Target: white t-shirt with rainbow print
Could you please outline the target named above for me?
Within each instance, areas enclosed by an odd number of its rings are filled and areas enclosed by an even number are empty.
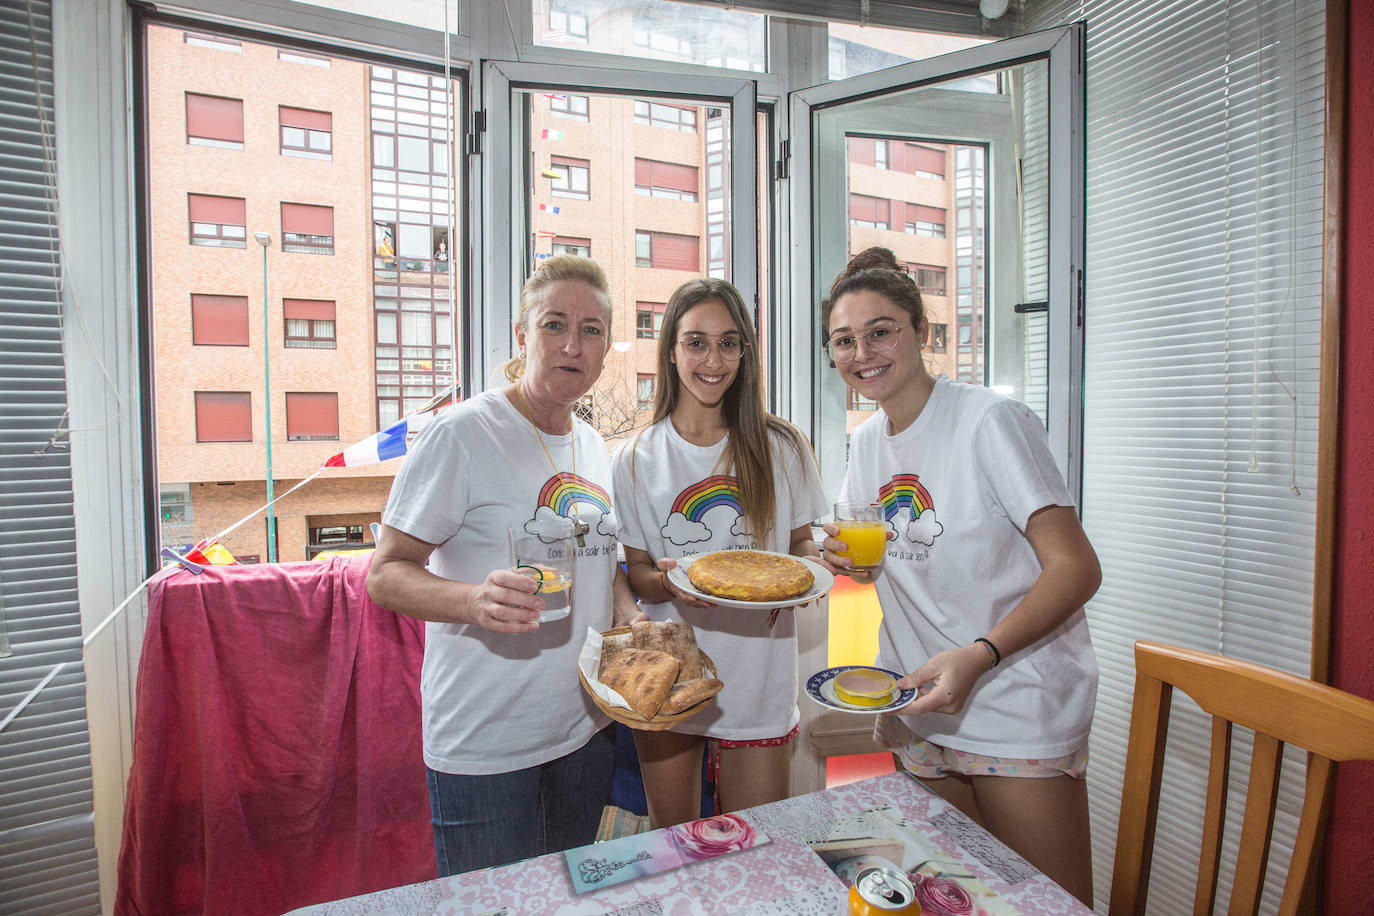
[[[824,515],[825,499],[815,461],[809,454],[803,455],[775,433],[771,438],[775,469],[776,523],[762,543],[744,528],[736,479],[718,466],[728,439],[707,448],[687,442],[667,419],[651,427],[618,451],[614,459],[614,499],[620,524],[618,536],[624,545],[646,551],[653,559],[693,556],[724,549],[751,548],[787,554],[791,530]],[[704,609],[673,602],[640,604],[643,611],[655,620],[680,619],[692,624],[699,645],[715,663],[724,687],[706,709],[675,727],[675,731],[737,741],[783,737],[797,724],[797,656],[794,613],[815,612],[815,608],[781,612],[770,632],[767,610]]]
[[[571,531],[574,514],[589,526],[575,561],[571,615],[525,635],[497,634],[476,626],[428,623],[421,683],[425,763],[434,770],[473,776],[508,772],[550,761],[579,749],[607,720],[592,704],[579,684],[576,661],[588,627],[604,631],[612,622],[612,586],[616,561],[616,523],[608,497],[611,481],[609,454],[600,435],[576,417],[570,435],[543,436],[547,457],[531,425],[500,390],[487,391],[446,410],[417,437],[394,482],[383,523],[438,547],[428,563],[431,572],[452,580],[479,584],[491,570],[510,566],[507,528],[558,537]],[[572,474],[574,436],[576,441],[576,478]]]
[[[896,533],[875,584],[883,613],[878,664],[908,674],[938,652],[972,643],[1014,608],[1038,577],[1041,567],[1023,531],[1030,516],[1042,507],[1074,505],[1049,449],[1044,426],[1028,407],[994,391],[940,377],[923,411],[911,425],[896,435],[887,435],[888,417],[880,410],[852,433],[849,464],[840,499],[881,500],[890,529]],[[961,713],[902,717],[913,731],[937,744],[982,755],[1030,759],[1061,756],[1079,748],[1086,740],[1092,719],[1098,672],[1082,610],[1034,645],[1011,655],[976,684]]]

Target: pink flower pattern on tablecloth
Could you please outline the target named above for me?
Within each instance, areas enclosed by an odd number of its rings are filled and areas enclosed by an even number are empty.
[[[722,814],[670,827],[667,831],[670,840],[681,852],[686,860],[696,861],[747,848],[755,843],[756,833],[749,823],[737,814]]]
[[[928,876],[913,872],[909,876],[914,886],[916,900],[920,903],[923,916],[975,916],[975,905],[972,895],[952,878]]]

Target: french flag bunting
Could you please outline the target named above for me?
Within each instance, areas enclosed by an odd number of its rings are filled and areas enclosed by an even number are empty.
[[[328,458],[321,467],[355,467],[375,464],[406,455],[411,437],[434,419],[439,410],[458,401],[454,387],[451,386],[415,411],[380,431],[348,447],[344,451]]]

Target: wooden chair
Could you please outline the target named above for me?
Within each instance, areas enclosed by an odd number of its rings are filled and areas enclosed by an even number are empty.
[[[1278,912],[1282,916],[1296,913],[1314,880],[1338,761],[1374,759],[1374,703],[1307,679],[1258,665],[1205,652],[1143,641],[1135,643],[1136,680],[1109,910],[1111,916],[1140,916],[1145,913],[1172,690],[1177,686],[1213,716],[1210,763],[1194,914],[1211,914],[1215,902],[1225,814],[1233,723],[1255,731],[1254,747],[1229,915],[1257,913],[1267,864],[1284,742],[1309,751],[1305,795],[1292,859]]]

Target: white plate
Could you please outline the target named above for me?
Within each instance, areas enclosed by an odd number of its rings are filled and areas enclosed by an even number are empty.
[[[915,699],[917,691],[913,688],[900,690],[892,701],[882,706],[864,706],[847,703],[837,697],[833,681],[838,675],[855,670],[864,670],[885,673],[899,680],[903,675],[897,672],[873,666],[859,665],[845,665],[828,668],[818,672],[809,677],[806,683],[806,692],[815,701],[823,706],[840,711],[859,714],[872,714],[885,712],[900,708]]]
[[[813,573],[813,586],[803,595],[788,599],[764,601],[748,601],[724,598],[704,592],[695,587],[686,573],[694,558],[684,557],[677,560],[678,565],[668,571],[667,576],[675,589],[704,601],[723,607],[742,609],[768,609],[800,605],[817,599],[827,594],[834,585],[834,576],[822,565],[809,558],[764,551],[753,552],[784,556],[802,563]]]

